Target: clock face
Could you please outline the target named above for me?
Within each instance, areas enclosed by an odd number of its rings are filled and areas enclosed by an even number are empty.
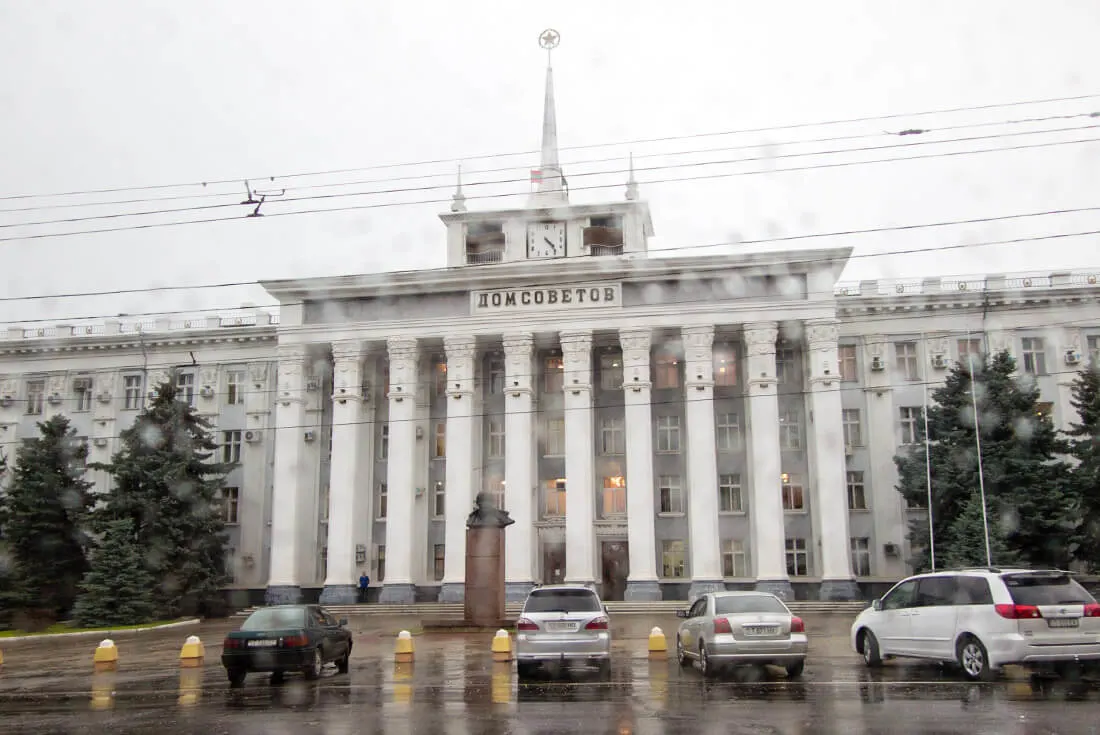
[[[564,222],[537,222],[528,225],[528,258],[540,258],[563,257],[566,253],[566,227]]]

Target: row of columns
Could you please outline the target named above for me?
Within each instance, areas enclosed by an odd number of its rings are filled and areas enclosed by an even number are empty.
[[[791,592],[786,567],[775,349],[778,329],[774,322],[744,325],[753,555],[758,586],[785,596]],[[821,545],[822,598],[849,598],[856,593],[850,562],[836,328],[832,320],[806,323],[811,369],[810,385],[818,527],[815,534]],[[693,595],[724,587],[721,562],[713,392],[713,326],[683,327],[690,546]],[[505,362],[505,505],[515,523],[506,529],[506,597],[520,600],[534,584],[536,564],[534,429],[534,337],[530,332],[503,335]],[[623,362],[625,416],[629,571],[626,599],[660,599],[656,556],[650,367],[651,330],[625,327],[619,331]],[[416,401],[419,353],[416,339],[397,337],[386,342],[390,368],[387,549],[387,565],[381,602],[409,602],[414,599],[413,544],[418,543],[413,524]],[[325,597],[330,601],[355,600],[353,522],[359,497],[363,420],[360,391],[338,387],[361,385],[362,347],[334,349],[335,374],[328,555]],[[447,365],[447,419],[445,567],[440,600],[461,601],[465,571],[465,519],[473,504],[475,337],[451,335],[444,340]],[[303,353],[292,349],[280,351],[276,457],[269,601],[278,602],[298,598],[297,560],[302,553],[299,519],[308,516],[300,488],[301,440],[305,411],[301,396]],[[567,488],[585,499],[594,492],[592,331],[573,330],[560,333],[564,367],[565,463]],[[594,504],[583,500],[566,505],[566,582],[591,582],[596,580]]]

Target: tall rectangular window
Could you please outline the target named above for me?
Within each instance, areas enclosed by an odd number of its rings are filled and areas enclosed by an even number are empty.
[[[1087,358],[1091,364],[1100,367],[1100,336],[1086,336],[1087,354]]]
[[[863,471],[848,471],[846,479],[847,484],[848,506],[849,510],[867,510],[867,506]]]
[[[446,513],[445,490],[445,484],[441,481],[436,481],[433,488],[432,508],[434,518],[444,518]]]
[[[77,412],[86,412],[91,410],[92,404],[93,388],[91,378],[79,378],[74,381],[73,387],[74,391],[75,403],[74,410]]]
[[[1045,359],[1045,347],[1043,338],[1031,337],[1026,337],[1021,339],[1023,371],[1028,374],[1035,375],[1046,375],[1047,371]]]
[[[505,423],[503,419],[490,419],[489,424],[489,437],[488,456],[492,459],[500,459],[505,457]]]
[[[807,576],[809,571],[807,542],[805,538],[787,538],[785,544],[787,571],[789,576]]]
[[[505,490],[506,486],[503,478],[494,474],[486,479],[486,493],[490,495],[495,507],[504,511],[506,497]]]
[[[840,375],[843,382],[858,382],[857,346],[853,345],[838,345],[838,358]]]
[[[715,387],[735,387],[737,383],[735,351],[731,345],[718,345],[714,347],[713,360],[713,373]]]
[[[143,380],[141,375],[126,375],[123,380],[124,384],[124,410],[140,410],[143,405],[142,394]]]
[[[550,518],[558,518],[566,516],[566,482],[565,478],[557,478],[546,481],[544,491],[544,516]]]
[[[676,453],[680,452],[681,445],[680,438],[680,421],[679,416],[657,416],[657,451],[664,453]]]
[[[781,477],[781,488],[783,505],[784,511],[801,511],[805,509],[805,499],[801,476],[784,473]]]
[[[385,545],[378,545],[376,548],[376,582],[380,583],[384,581],[386,568],[386,549]]]
[[[505,364],[503,358],[495,357],[489,360],[489,393],[492,395],[498,395],[503,394],[504,390],[505,376]]]
[[[718,486],[719,496],[719,511],[725,513],[740,513],[744,511],[742,492],[741,479],[739,474],[720,474]]]
[[[776,349],[776,374],[777,382],[781,384],[788,385],[796,383],[797,379],[797,367],[795,350],[791,348],[782,347]]]
[[[679,362],[676,356],[666,353],[659,353],[656,357],[654,365],[654,387],[657,389],[670,389],[679,387]]]
[[[45,384],[45,380],[33,380],[27,382],[27,396],[26,415],[42,415],[44,408]]]
[[[917,355],[917,344],[914,342],[900,342],[895,344],[895,357],[898,370],[903,375],[905,380],[914,381],[920,381],[920,375],[919,363]]]
[[[389,438],[389,423],[383,423],[380,427],[380,431],[378,447],[378,456],[379,460],[388,460]]]
[[[246,381],[244,370],[229,370],[227,373],[227,405],[240,405],[244,404],[244,394]]]
[[[565,455],[565,422],[564,418],[551,417],[546,419],[545,424],[545,447],[544,452],[545,456],[557,457]]]
[[[970,339],[958,339],[957,345],[959,356],[959,363],[964,366],[968,366],[972,356],[975,367],[980,366],[983,362],[983,354],[982,339]]]
[[[859,409],[842,409],[842,421],[844,442],[846,447],[857,447],[862,446],[861,418]]]
[[[625,434],[624,419],[618,418],[605,418],[601,420],[600,433],[600,450],[602,455],[625,455]]]
[[[675,475],[661,475],[658,481],[658,488],[660,500],[660,513],[680,514],[684,512],[683,496],[680,476]]]
[[[223,515],[223,521],[227,524],[235,524],[239,523],[239,487],[225,487],[221,489],[221,499]]]
[[[564,364],[562,356],[552,356],[545,359],[544,364],[544,391],[547,393],[561,393],[564,385]]]
[[[800,412],[794,408],[789,408],[782,411],[779,418],[780,424],[780,435],[781,449],[792,451],[801,449],[801,435]]]
[[[662,578],[683,578],[686,574],[686,558],[685,541],[677,539],[662,540]]]
[[[176,386],[177,390],[177,400],[190,406],[194,407],[194,400],[195,374],[190,372],[182,372],[177,374]]]
[[[601,512],[602,518],[612,518],[624,516],[627,512],[626,503],[626,488],[625,477],[620,476],[604,476],[603,481]]]
[[[223,463],[239,463],[241,456],[241,447],[242,431],[239,430],[223,431],[222,458]]]
[[[718,451],[727,452],[740,450],[742,446],[742,435],[738,413],[728,412],[717,413],[716,422],[716,443]]]
[[[444,577],[445,567],[445,544],[435,544],[433,558],[433,577],[435,581],[442,581]]]
[[[919,438],[918,422],[922,419],[921,407],[899,407],[900,416],[901,444],[914,444],[918,442]]]
[[[612,353],[605,353],[600,356],[599,366],[600,374],[600,386],[602,390],[609,391],[616,391],[622,389],[623,383],[623,364],[621,352],[614,352]]]
[[[743,541],[739,539],[725,539],[721,542],[723,577],[749,577],[748,560]]]
[[[380,483],[378,486],[378,494],[376,520],[384,520],[387,518],[388,506],[388,491],[386,483]]]
[[[852,537],[850,541],[851,557],[851,561],[853,572],[857,577],[867,577],[871,576],[871,560],[870,539],[865,537]]]
[[[433,458],[446,458],[446,422],[436,422],[434,430],[433,453]]]
[[[434,390],[436,396],[445,396],[447,389],[447,362],[443,359],[437,359],[433,362],[432,371]]]

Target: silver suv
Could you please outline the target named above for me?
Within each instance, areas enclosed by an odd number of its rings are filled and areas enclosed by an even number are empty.
[[[542,585],[530,591],[516,625],[515,655],[517,662],[517,672],[520,677],[531,676],[540,665],[553,664],[564,666],[577,663],[598,666],[602,677],[610,677],[611,634],[609,618],[605,607],[595,590],[587,585]]]

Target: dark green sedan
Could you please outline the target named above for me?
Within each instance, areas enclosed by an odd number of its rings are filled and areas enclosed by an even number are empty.
[[[226,670],[231,686],[241,686],[249,672],[270,672],[276,680],[288,672],[302,672],[307,679],[313,680],[319,678],[323,665],[334,661],[340,673],[347,673],[353,644],[351,632],[346,628],[346,618],[338,621],[319,605],[279,605],[256,610],[244,622],[239,629],[228,634],[223,643],[222,663]]]

